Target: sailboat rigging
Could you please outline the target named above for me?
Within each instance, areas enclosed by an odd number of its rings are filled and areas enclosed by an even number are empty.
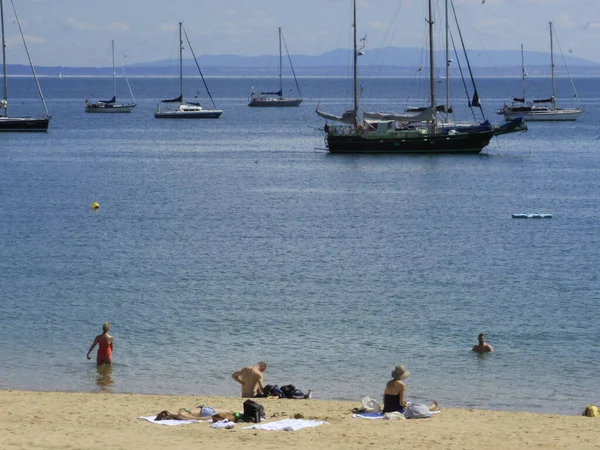
[[[279,91],[275,92],[260,92],[258,95],[253,88],[248,106],[253,107],[296,107],[300,105],[303,100],[295,73],[294,69],[291,63],[291,58],[286,46],[286,51],[298,92],[301,97],[293,98],[287,98],[283,96],[283,68],[282,45],[282,32],[281,27],[278,28],[279,44]]]
[[[115,69],[114,46],[114,40],[111,41],[112,57],[113,92],[113,97],[109,100],[100,100],[94,103],[87,99],[85,101],[85,111],[91,113],[130,113],[136,105],[133,97],[133,93],[131,87],[123,69],[123,73],[132,98],[132,103],[117,103],[116,96],[117,96],[116,87],[116,74]]]
[[[553,33],[553,23],[549,21],[550,41],[550,50],[552,93],[550,98],[526,101],[525,79],[527,75],[525,69],[523,51],[523,47],[521,44],[521,62],[522,66],[521,70],[522,98],[513,97],[510,106],[505,104],[502,108],[497,110],[497,114],[503,115],[507,120],[517,117],[522,117],[528,121],[575,121],[583,112],[582,107],[574,108],[558,108],[556,105],[556,87],[553,45],[554,38]]]
[[[179,78],[180,94],[177,98],[161,100],[157,106],[154,116],[157,118],[171,118],[175,119],[182,118],[219,118],[223,111],[217,108],[211,95],[202,72],[199,66],[198,61],[192,49],[191,44],[181,21],[179,23]],[[204,84],[208,95],[212,102],[214,109],[207,109],[201,106],[199,102],[188,102],[184,101],[183,90],[183,34],[185,34],[186,40]]]
[[[13,0],[11,0],[12,7],[17,25],[21,36],[40,98],[46,114],[38,118],[26,117],[18,117],[10,116],[8,110],[8,91],[5,30],[4,11],[4,7],[3,0],[0,0],[0,20],[2,39],[3,83],[3,96],[0,102],[0,132],[46,132],[49,125],[50,117],[35,70],[29,52]]]
[[[358,48],[357,39],[356,0],[353,1],[353,109],[346,111],[341,117],[321,111],[317,108],[316,113],[327,120],[339,121],[343,125],[325,125],[326,143],[329,152],[338,153],[479,153],[490,141],[493,136],[526,130],[526,126],[523,120],[519,118],[503,125],[493,125],[488,121],[471,124],[448,123],[440,119],[437,114],[440,110],[436,104],[436,86],[433,30],[434,26],[432,0],[428,0],[428,16],[426,20],[428,28],[429,72],[429,104],[427,108],[401,113],[363,113],[363,120],[359,121],[358,115],[359,109],[357,73],[357,64],[362,48]],[[470,106],[480,106],[476,89]],[[450,110],[445,104],[445,111]]]

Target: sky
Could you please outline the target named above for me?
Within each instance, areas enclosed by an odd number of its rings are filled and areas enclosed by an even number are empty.
[[[318,55],[334,49],[351,47],[352,0],[70,0],[13,0],[35,66],[111,66],[111,40],[115,40],[115,57],[118,64],[142,63],[177,58],[177,23],[182,21],[197,56],[224,54],[252,56],[278,53],[277,28],[281,26],[290,54]],[[528,51],[549,51],[548,21],[553,21],[562,52],[600,63],[600,53],[597,49],[600,38],[600,0],[454,0],[467,48],[478,51],[501,50],[519,50],[522,43]],[[358,34],[367,37],[367,49],[392,46],[401,47],[421,47],[424,43],[425,16],[427,0],[357,0]],[[26,64],[27,60],[14,17],[11,0],[3,0],[6,28],[7,62]],[[436,26],[443,26],[443,15],[436,19]],[[443,12],[443,1],[441,5],[435,11]]]

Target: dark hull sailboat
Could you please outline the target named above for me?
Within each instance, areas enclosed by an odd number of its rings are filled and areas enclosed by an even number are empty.
[[[340,153],[403,154],[451,153],[472,154],[480,153],[489,143],[494,134],[493,130],[486,131],[472,132],[461,134],[422,134],[418,132],[399,132],[395,135],[390,137],[382,137],[362,135],[355,133],[341,134],[328,133],[326,140],[328,150],[332,153]]]
[[[47,117],[36,118],[26,117],[0,117],[0,132],[10,131],[11,132],[46,132],[48,129],[50,119]]]
[[[353,0],[354,58],[354,86],[353,90],[354,104],[352,109],[348,110],[340,117],[317,109],[316,113],[325,119],[343,123],[343,125],[325,125],[324,130],[326,134],[325,142],[329,153],[392,154],[440,154],[444,153],[461,154],[478,154],[489,144],[492,137],[519,131],[525,131],[527,127],[521,118],[499,125],[492,125],[488,120],[478,123],[458,123],[440,119],[438,112],[451,113],[450,105],[436,106],[435,92],[433,32],[432,0],[428,1],[429,16],[426,21],[429,27],[429,59],[430,101],[427,107],[411,108],[401,114],[387,113],[363,113],[363,119],[359,120],[358,115],[359,111],[357,73],[357,57],[363,54],[364,44],[359,49],[356,37],[356,0]],[[470,107],[481,107],[476,88],[472,99],[469,103]]]
[[[8,97],[7,67],[6,54],[6,47],[4,15],[4,9],[3,0],[0,0],[0,22],[1,34],[2,56],[2,67],[3,81],[2,85],[3,93],[2,99],[0,99],[0,132],[46,132],[48,129],[50,118],[37,76],[28,52],[26,42],[21,29],[20,22],[13,7],[15,14],[15,18],[29,61],[30,66],[46,115],[35,118],[33,117],[15,117],[9,115],[8,106],[9,106]]]

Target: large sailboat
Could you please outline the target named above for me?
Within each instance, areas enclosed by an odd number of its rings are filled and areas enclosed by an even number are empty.
[[[353,0],[353,108],[339,116],[321,111],[317,108],[316,113],[327,120],[341,122],[341,125],[325,125],[326,143],[329,153],[392,153],[396,154],[411,153],[480,153],[488,144],[493,136],[526,130],[526,125],[522,119],[500,125],[493,125],[488,121],[466,124],[446,121],[438,116],[439,108],[436,104],[436,79],[435,74],[432,0],[428,0],[429,74],[429,106],[415,111],[406,111],[402,113],[363,113],[363,119],[359,121],[359,102],[357,74],[357,61],[363,47],[359,48],[357,38],[356,0]],[[470,106],[481,106],[476,89]]]
[[[219,118],[224,111],[217,109],[209,90],[201,70],[186,33],[181,22],[179,22],[179,70],[180,94],[177,98],[161,100],[157,106],[155,113],[155,118],[170,118],[174,119],[185,118],[193,118],[197,119],[206,118]],[[208,95],[213,103],[213,109],[206,109],[198,102],[184,102],[183,89],[183,34],[185,34],[186,40],[203,81]]]
[[[0,20],[2,39],[3,82],[3,96],[0,102],[0,132],[46,132],[49,126],[50,116],[41,89],[35,70],[33,66],[17,14],[14,4],[11,0],[15,18],[29,61],[32,72],[38,91],[41,101],[45,110],[46,114],[40,117],[35,118],[31,117],[20,117],[10,116],[8,109],[9,104],[8,99],[8,90],[5,33],[4,8],[3,0],[0,0]]]
[[[555,68],[553,50],[553,23],[549,21],[550,39],[550,46],[552,94],[551,98],[539,99],[535,99],[531,101],[526,101],[526,85],[525,81],[527,74],[525,69],[523,51],[523,46],[521,46],[521,58],[522,68],[521,70],[522,98],[513,97],[510,105],[505,105],[501,108],[497,110],[497,114],[502,115],[508,120],[518,117],[522,117],[527,121],[575,121],[583,112],[582,107],[574,108],[559,108],[556,104],[556,91]],[[577,99],[577,93],[574,89]]]
[[[116,88],[115,57],[114,59],[114,40],[111,41],[112,57],[113,85],[113,97],[109,100],[100,100],[96,102],[93,102],[87,99],[85,101],[85,111],[91,113],[130,113],[136,105],[129,82],[123,69],[123,74],[130,92],[132,100],[130,103],[117,103],[116,96],[117,95]]]
[[[256,93],[253,87],[248,106],[253,107],[296,107],[300,105],[303,100],[295,73],[294,69],[291,63],[291,59],[286,44],[286,51],[299,96],[295,98],[283,97],[283,67],[282,44],[282,32],[281,27],[278,28],[279,44],[279,90],[276,92],[264,92]]]

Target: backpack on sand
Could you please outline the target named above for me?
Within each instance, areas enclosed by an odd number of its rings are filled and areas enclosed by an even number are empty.
[[[248,422],[253,422],[258,423],[266,417],[264,407],[253,400],[248,399],[244,402],[243,407],[243,412],[244,420]]]

